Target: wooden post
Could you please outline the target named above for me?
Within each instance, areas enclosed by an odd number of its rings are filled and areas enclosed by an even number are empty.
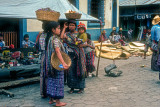
[[[102,45],[102,38],[100,38],[101,40],[100,50],[98,60],[97,69],[96,73],[96,77],[98,77],[98,73],[99,67],[100,57]],[[100,31],[102,35],[102,21],[100,19]],[[100,34],[100,36],[101,36],[101,35]]]

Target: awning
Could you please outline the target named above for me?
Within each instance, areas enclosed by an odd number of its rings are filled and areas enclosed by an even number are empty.
[[[46,8],[48,7],[53,10],[60,12],[61,16],[60,15],[60,20],[66,20],[65,14],[64,14],[67,10],[71,10],[81,13],[82,15],[80,20],[87,20],[94,21],[98,21],[98,19],[91,16],[80,11],[67,0],[1,0],[0,7],[0,17],[3,18],[23,18],[34,19],[36,18],[36,14],[35,11],[42,8]]]
[[[130,6],[141,5],[145,5],[156,4],[160,4],[160,0],[119,0],[119,6]]]

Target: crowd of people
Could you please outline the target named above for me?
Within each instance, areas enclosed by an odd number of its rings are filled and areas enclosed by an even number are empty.
[[[113,27],[113,28],[108,38],[107,39],[106,32],[104,29],[103,31],[99,38],[99,42],[105,42],[114,44],[119,42],[119,44],[120,42],[122,46],[128,45],[126,43],[126,42],[128,39],[126,38],[132,38],[127,36],[127,37],[122,33],[122,29],[121,27],[117,33],[116,28],[117,27]]]
[[[82,23],[81,23],[77,26],[76,21],[72,20],[69,21],[65,23],[62,30],[60,30],[60,24],[57,22],[50,22],[44,21],[42,27],[44,31],[38,36],[37,48],[41,53],[41,67],[40,80],[40,84],[41,96],[44,97],[50,97],[50,99],[49,104],[56,103],[56,106],[64,106],[67,104],[65,103],[60,101],[64,96],[64,83],[66,82],[67,86],[71,89],[68,91],[70,94],[74,93],[74,89],[78,89],[78,93],[80,94],[84,92],[85,84],[85,78],[91,74],[94,70],[95,72],[94,59],[95,55],[94,50],[95,46],[93,42],[91,40],[91,35],[86,32],[86,28],[84,24]],[[52,52],[56,53],[58,58],[62,64],[64,69],[66,69],[64,71],[60,71],[52,67],[51,62],[51,57]],[[66,64],[62,56],[61,52],[63,52],[67,53],[70,58],[72,63],[70,67]],[[69,30],[70,31],[66,32],[68,28]],[[78,30],[77,32],[76,27]]]

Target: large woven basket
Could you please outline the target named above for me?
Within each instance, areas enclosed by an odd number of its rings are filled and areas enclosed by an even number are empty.
[[[60,15],[60,13],[55,11],[48,11],[42,10],[38,10],[36,11],[37,19],[43,21],[43,20],[48,21],[54,21],[58,22]]]
[[[80,19],[82,14],[78,13],[65,13],[66,18],[69,19]]]
[[[54,53],[56,52],[52,53],[51,58],[51,63],[52,67],[56,69],[56,70],[60,70],[60,71],[64,70],[64,68],[60,68],[59,66],[61,63],[58,58],[56,53]],[[66,53],[62,52],[61,53],[61,54],[65,63],[70,67],[71,65],[71,59],[70,58]]]

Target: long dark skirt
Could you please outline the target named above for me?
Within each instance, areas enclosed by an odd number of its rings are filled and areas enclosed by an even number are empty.
[[[154,71],[159,71],[159,69],[157,63],[157,52],[153,52],[151,62],[151,69]]]
[[[95,52],[93,51],[86,54],[86,69],[88,73],[93,73],[91,72],[95,71],[95,67],[94,63],[95,57]]]
[[[159,81],[160,79],[160,55],[159,53],[157,63],[159,70]]]
[[[60,99],[64,98],[64,71],[60,71],[56,70],[56,75],[53,77],[48,77],[47,88],[47,95],[52,98],[56,99]]]
[[[45,56],[43,55],[41,59],[41,65],[40,69],[41,67],[40,78],[40,93],[42,97],[46,97],[47,95],[46,94],[47,84],[47,80],[46,76],[47,78],[46,73],[46,68],[45,70],[46,66],[45,61]]]
[[[68,71],[67,80],[67,84],[69,88],[80,89],[86,88],[85,87],[85,78],[81,78],[77,77],[77,57],[74,52],[69,52],[69,55],[72,61],[72,64],[69,70]]]

